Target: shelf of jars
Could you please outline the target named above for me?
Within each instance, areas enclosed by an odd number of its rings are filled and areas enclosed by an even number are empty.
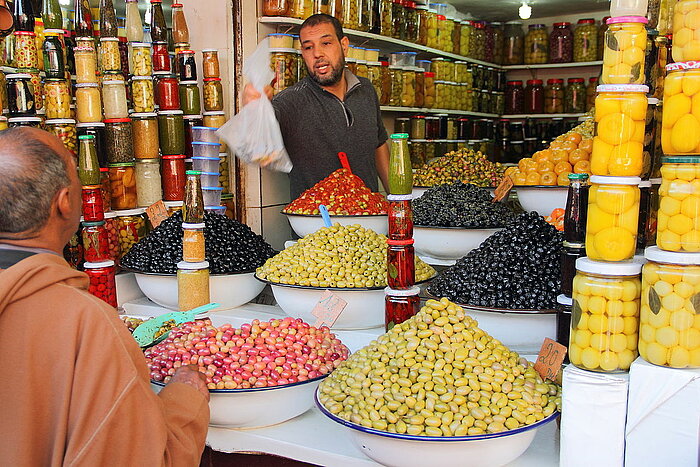
[[[351,38],[356,38],[365,39],[368,41],[366,45],[371,43],[370,41],[381,44],[382,51],[389,52],[404,51],[409,50],[453,59],[495,68],[501,68],[501,66],[493,63],[486,62],[414,43],[377,34],[344,28],[344,32]],[[303,20],[297,18],[283,17],[264,17],[259,17],[259,23],[277,25],[298,26],[302,24]]]
[[[490,118],[499,118],[498,114],[456,110],[443,109],[410,107],[390,106],[381,106],[379,110],[390,112],[415,113],[447,114],[454,115],[472,116]]]
[[[520,70],[545,69],[562,69],[569,68],[588,67],[601,66],[604,62],[601,60],[598,61],[580,62],[555,63],[539,64],[508,65],[506,65],[499,67],[507,71]]]
[[[507,119],[524,119],[528,118],[539,119],[564,118],[577,118],[586,115],[585,113],[549,113],[545,114],[505,114],[500,116],[500,118]]]

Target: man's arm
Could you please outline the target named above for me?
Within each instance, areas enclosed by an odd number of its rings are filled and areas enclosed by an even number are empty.
[[[375,151],[375,161],[376,169],[385,191],[388,193],[389,189],[388,177],[389,167],[389,159],[390,155],[388,145],[385,141],[383,144],[378,147]]]

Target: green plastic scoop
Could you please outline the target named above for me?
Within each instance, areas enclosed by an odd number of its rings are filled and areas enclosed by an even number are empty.
[[[150,319],[137,326],[132,335],[140,347],[149,347],[163,341],[169,334],[169,330],[155,339],[154,336],[165,323],[172,320],[177,325],[192,321],[199,315],[216,308],[221,305],[217,303],[211,303],[185,312],[172,312],[156,317]]]

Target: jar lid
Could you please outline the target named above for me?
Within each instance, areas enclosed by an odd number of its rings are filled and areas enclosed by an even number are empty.
[[[639,185],[638,185],[640,189],[643,188],[649,188],[652,186],[652,182],[649,180],[642,180]]]
[[[212,146],[220,146],[220,143],[208,142],[203,142],[196,141],[192,142],[193,145],[197,145]]]
[[[185,155],[162,155],[161,158],[164,159],[168,160],[173,159],[183,159],[187,156]]]
[[[186,173],[186,175],[199,175],[202,173],[199,171],[191,170],[187,170]],[[208,158],[211,159],[213,158]]]
[[[577,23],[578,24],[595,24],[595,19],[589,18],[585,18],[587,19],[579,19]]]
[[[662,164],[665,163],[671,164],[693,163],[695,164],[700,163],[700,157],[691,157],[685,156],[681,157],[667,156],[669,157],[663,156],[661,159]]]
[[[93,52],[95,51],[94,47],[88,46],[80,46],[74,48],[74,52]]]
[[[567,27],[571,25],[571,23],[569,22],[556,22],[558,23],[553,23],[553,26],[556,27]]]
[[[90,140],[95,139],[95,136],[93,135],[81,135],[77,137],[79,138],[77,139],[82,140]]]
[[[673,252],[661,250],[658,246],[653,246],[646,248],[644,256],[647,260],[661,263],[685,265],[700,265],[700,253],[687,253]]]
[[[85,262],[82,266],[86,269],[93,269],[110,267],[114,266],[115,262],[111,260],[106,260],[108,261],[98,262]]]
[[[589,178],[589,175],[586,173],[569,173],[568,175],[568,179],[571,180],[585,180]]]
[[[598,81],[598,77],[590,77],[589,80],[590,83],[594,83]]]
[[[652,182],[652,185],[660,185],[662,182],[662,178],[653,178],[649,180]]]
[[[164,77],[175,78],[173,74],[169,71],[157,71],[153,72],[153,74],[154,77]]]
[[[529,25],[529,29],[541,29],[546,27],[546,25],[541,23],[539,24],[533,24]]]
[[[652,98],[648,98],[647,97],[648,105],[654,105],[654,106],[659,104],[660,102],[661,101],[657,98],[651,97]]]
[[[151,118],[157,117],[157,115],[154,111],[150,113],[134,113],[130,114],[130,115],[132,119]]]
[[[269,52],[272,53],[287,53],[294,54],[296,53],[296,49],[292,48],[269,48]],[[349,57],[345,59],[347,60]]]
[[[530,85],[541,85],[543,84],[543,80],[539,79],[534,79],[530,80],[527,80],[527,84]]]
[[[165,110],[164,111],[160,111],[159,110],[158,115],[183,115],[183,111],[181,110]]]
[[[44,32],[45,35],[64,35],[65,33],[66,32],[62,29],[45,29]]]
[[[177,3],[173,3],[171,6],[171,8],[183,8],[183,4]]]
[[[106,125],[102,122],[81,122],[76,124],[76,128],[104,128],[105,126]]]
[[[185,81],[180,81],[179,84],[182,85],[197,85],[197,81],[195,80],[187,80]]]
[[[425,72],[425,77],[433,78],[435,77],[435,73],[433,72]]]
[[[569,78],[568,81],[570,83],[584,83],[585,81],[585,79],[583,78]]]
[[[590,260],[587,256],[576,260],[575,266],[578,271],[586,273],[615,276],[618,275],[627,276],[631,276],[640,274],[642,266],[641,262],[633,261],[610,262]]]
[[[44,122],[47,124],[75,124],[77,120],[71,119],[49,119]]]
[[[215,131],[219,129],[214,127],[200,126],[193,126],[192,129],[195,130],[208,130]]]
[[[146,212],[146,208],[136,208],[134,209],[124,210],[120,210],[114,211],[117,217],[133,216],[137,215],[141,215],[145,213]]]
[[[196,53],[192,50],[186,49],[188,50],[181,50],[177,51],[177,55],[184,54],[191,55],[189,54],[194,54]]]
[[[124,163],[116,163],[108,164],[106,165],[110,168],[129,167],[135,167],[135,162],[128,162]]]
[[[211,82],[220,81],[223,79],[219,78],[214,77],[210,78],[204,78],[203,81],[206,82]]]
[[[132,47],[139,48],[150,48],[151,46],[151,44],[146,42],[132,42],[131,45]]]
[[[222,111],[206,111],[202,113],[205,116],[215,116],[219,115],[224,116],[226,112]]]
[[[33,32],[25,31],[16,31],[15,30],[14,35],[21,36],[35,36],[37,35]]]
[[[666,71],[674,71],[690,69],[696,69],[700,68],[700,61],[690,61],[686,62],[677,62],[666,65]]]
[[[82,225],[85,227],[89,227],[102,226],[106,223],[103,221],[98,221],[94,222],[82,222]]]
[[[400,240],[393,240],[389,239],[387,240],[387,244],[393,246],[404,246],[413,245],[415,241],[415,240],[411,238],[412,239]]]
[[[206,261],[193,263],[182,261],[177,264],[177,268],[183,270],[201,270],[209,268],[209,262]]]
[[[100,40],[100,42],[119,42],[119,38],[117,37],[101,37]]]
[[[99,190],[103,187],[102,186],[98,184],[99,185],[82,185],[82,190],[87,190],[85,191],[94,190]]]
[[[557,303],[561,305],[568,306],[572,306],[573,304],[573,299],[563,294],[557,296]]]
[[[420,293],[420,287],[414,286],[409,289],[400,290],[394,289],[389,288],[391,287],[386,287],[384,290],[386,296],[401,297],[406,297],[415,296]]]
[[[585,244],[583,243],[579,243],[563,241],[563,246],[564,248],[581,249],[585,249]]]
[[[25,73],[13,73],[15,74],[10,74],[6,75],[6,79],[30,79],[33,77],[29,74]]]
[[[76,86],[76,88],[94,88],[98,87],[98,84],[96,83],[77,83]]]
[[[226,208],[225,206],[217,205],[213,205],[211,206],[206,206],[204,207],[205,211],[210,212],[212,212],[216,214],[223,215],[223,213],[225,213]],[[222,193],[222,197],[223,199],[223,195]]]
[[[217,176],[221,174],[218,172],[208,172],[202,171],[201,170],[200,175],[215,175]]]
[[[132,76],[131,79],[132,81],[137,80],[148,80],[152,81],[152,76]],[[122,81],[118,81],[116,82],[120,82]],[[104,82],[103,83],[104,85]]]
[[[102,167],[99,169],[101,173],[106,173],[110,170],[106,167]]]
[[[602,176],[594,175],[590,177],[591,183],[606,185],[629,185],[638,186],[641,181],[641,177],[630,177],[608,176]]]
[[[105,80],[103,81],[102,82],[103,86],[106,85],[108,86],[113,85],[123,85],[125,81],[121,80]]]
[[[196,156],[195,156],[191,158],[193,159],[191,160],[219,160],[219,158],[217,157]],[[201,173],[198,171],[190,171],[192,172]]]
[[[611,25],[609,24],[628,23],[641,23],[648,24],[648,19],[643,16],[620,16],[618,17],[612,17],[607,20],[606,24]]]
[[[408,139],[409,137],[410,136],[406,133],[395,133],[390,136],[391,139]]]
[[[648,86],[644,85],[626,84],[628,85],[600,85],[596,87],[596,92],[600,93],[605,92],[631,92],[646,93],[650,92]]]
[[[106,124],[117,123],[127,123],[131,122],[131,119],[129,118],[116,118],[112,119],[106,119],[102,121]]]
[[[168,207],[180,207],[184,205],[184,201],[164,201],[165,206]]]
[[[222,193],[221,199],[224,200],[233,199],[233,194],[231,193]]]
[[[548,79],[547,82],[547,84],[559,84],[564,83],[564,80],[562,79]]]
[[[182,224],[182,228],[185,229],[204,229],[205,227],[205,223],[187,223],[183,222]]]
[[[522,85],[523,81],[521,80],[515,80],[511,81],[507,81],[507,85]]]

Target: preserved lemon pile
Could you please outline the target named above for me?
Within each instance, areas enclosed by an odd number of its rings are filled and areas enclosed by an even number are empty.
[[[662,183],[659,189],[661,199],[658,212],[657,237],[657,244],[661,249],[671,251],[700,252],[700,158],[694,157],[676,158],[662,158],[663,164],[661,168],[662,178]]]
[[[429,300],[417,315],[398,325],[353,355],[322,382],[319,388],[319,399],[326,409],[342,419],[367,427],[394,433],[437,437],[462,436],[501,432],[536,423],[555,412],[561,403],[561,388],[557,385],[543,381],[531,364],[479,328],[477,323],[460,307],[443,297],[440,301]]]
[[[675,63],[666,67],[669,73],[664,82],[663,114],[661,140],[664,155],[679,155],[700,154],[700,65],[696,62],[689,63]],[[674,54],[676,52],[674,39]]]
[[[337,223],[330,227],[325,227],[301,239],[295,244],[269,259],[256,272],[257,277],[275,283],[304,286],[349,288],[358,287],[387,287],[387,237],[358,225],[342,226]],[[435,269],[415,257],[415,278],[417,282],[427,280],[435,275]]]

